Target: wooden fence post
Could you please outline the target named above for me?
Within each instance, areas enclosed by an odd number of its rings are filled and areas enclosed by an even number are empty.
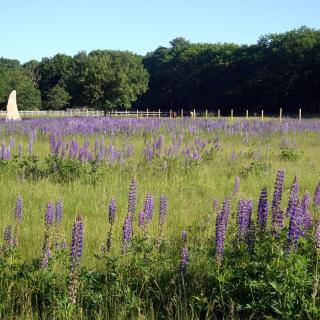
[[[279,115],[279,121],[282,122],[282,108],[280,108]]]
[[[139,117],[139,113],[137,108],[136,113],[136,117],[138,118]]]
[[[205,113],[205,117],[208,118],[208,110],[206,109]]]
[[[220,118],[220,109],[218,109],[218,118]]]
[[[264,110],[261,110],[261,120],[264,121]]]
[[[302,116],[302,110],[303,109],[299,108],[299,122],[301,122]]]
[[[196,118],[196,110],[194,108],[193,113],[193,118]]]
[[[158,116],[160,119],[161,115],[161,112],[159,108],[158,112]]]
[[[172,116],[172,110],[170,108],[169,114],[169,118],[173,117]]]
[[[246,110],[246,117],[247,121],[249,117],[249,112],[250,111]]]
[[[233,121],[233,109],[231,109],[231,121]]]
[[[146,115],[147,119],[149,116],[149,111],[147,107]]]
[[[183,110],[182,108],[181,110],[181,118],[183,118],[184,117]]]

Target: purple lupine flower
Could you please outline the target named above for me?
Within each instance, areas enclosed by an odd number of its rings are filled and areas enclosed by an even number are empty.
[[[99,152],[97,159],[99,162],[102,161],[105,150],[104,145],[104,139],[102,139],[101,142]]]
[[[48,268],[49,264],[49,260],[51,256],[51,254],[49,246],[48,241],[46,241],[43,247],[42,258],[41,256],[40,266],[43,270],[44,269]]]
[[[238,242],[240,242],[245,239],[248,229],[249,226],[251,222],[252,208],[252,201],[250,200],[245,200],[241,199],[239,201],[237,213],[238,234],[237,237]]]
[[[5,143],[3,142],[1,145],[1,150],[0,157],[3,161],[4,159],[4,154],[6,147]]]
[[[60,224],[62,220],[63,214],[63,203],[61,199],[59,199],[56,204],[55,217],[55,221]]]
[[[181,233],[182,240],[185,241],[187,240],[187,231],[183,230]]]
[[[15,246],[15,241],[12,230],[12,226],[11,225],[7,225],[4,232],[4,236],[5,248],[11,248]]]
[[[267,188],[265,187],[264,186],[261,190],[261,192],[259,200],[258,207],[257,224],[259,228],[260,233],[261,232],[265,231],[267,225],[268,215],[268,207],[267,192]]]
[[[61,242],[60,247],[60,249],[63,250],[67,249],[67,245],[68,247],[67,242],[65,239]]]
[[[160,206],[159,223],[161,225],[163,225],[165,221],[167,213],[167,202],[168,204],[167,196],[163,195],[161,195],[160,198]]]
[[[286,213],[287,216],[290,217],[292,213],[292,208],[296,205],[299,200],[299,184],[298,184],[296,176],[295,176],[291,189],[289,197],[288,205]]]
[[[11,136],[10,135],[9,149],[12,150],[13,150],[15,143],[15,139]]]
[[[18,148],[18,157],[21,158],[22,156],[22,142],[20,141]]]
[[[236,158],[236,154],[235,150],[233,150],[231,156],[232,163],[233,162],[235,162],[237,157]]]
[[[94,153],[96,157],[98,155],[99,145],[99,141],[97,137],[96,136],[94,148]]]
[[[23,213],[23,200],[22,195],[19,195],[16,201],[15,213],[15,217],[16,221],[21,222]]]
[[[180,265],[179,270],[181,274],[185,274],[189,261],[189,252],[187,243],[185,240],[185,243],[182,248],[180,263]]]
[[[292,246],[296,247],[300,236],[301,235],[302,221],[302,211],[301,204],[299,201],[297,204],[293,205],[289,224],[288,236],[287,251],[290,252],[292,247]]]
[[[130,246],[130,243],[133,231],[132,228],[132,221],[130,213],[126,216],[123,226],[123,234],[122,238],[123,250],[123,254],[126,254],[129,246]]]
[[[317,225],[315,235],[315,242],[317,251],[320,250],[320,218],[317,223]]]
[[[54,207],[52,203],[50,202],[47,204],[47,208],[45,216],[45,225],[48,227],[54,223]]]
[[[313,199],[314,206],[318,207],[319,205],[320,207],[320,181],[319,181],[316,188],[314,196],[314,201]]]
[[[74,223],[72,231],[72,240],[70,256],[70,274],[69,293],[69,298],[71,303],[74,304],[76,303],[77,290],[78,280],[78,276],[80,264],[81,259],[83,251],[83,226],[82,219],[80,215],[78,215]]]
[[[79,149],[77,141],[73,139],[70,144],[69,151],[69,157],[70,159],[74,159],[77,157],[78,151],[78,147]]]
[[[146,219],[146,215],[144,211],[142,211],[139,213],[138,224],[139,228],[142,229],[145,227]]]
[[[71,245],[70,262],[70,268],[71,272],[75,271],[78,267],[79,268],[82,255],[83,251],[83,226],[82,219],[80,215],[78,215],[74,223],[72,231],[72,241]]]
[[[218,199],[217,198],[213,198],[213,209],[215,213],[217,211],[219,207],[218,203]]]
[[[144,154],[147,161],[151,161],[154,157],[154,151],[152,147],[148,144],[147,144],[144,150]]]
[[[64,142],[62,140],[61,149],[61,159],[64,160],[66,155],[66,146]]]
[[[134,217],[136,211],[137,193],[137,183],[135,179],[133,178],[131,181],[129,189],[128,206],[128,212]]]
[[[215,241],[216,247],[215,258],[218,265],[220,265],[222,261],[225,248],[225,237],[228,220],[230,204],[230,200],[229,199],[225,199],[224,201],[221,209],[217,216],[216,223],[216,236]]]
[[[159,216],[158,231],[158,235],[156,241],[156,246],[159,248],[161,244],[163,232],[167,214],[167,196],[163,195],[161,195],[160,198],[160,211]]]
[[[252,220],[249,224],[248,229],[246,235],[246,239],[248,251],[251,253],[253,253],[256,240],[256,232],[255,225]]]
[[[234,184],[233,193],[234,195],[238,193],[240,184],[240,177],[238,176],[236,176]]]
[[[29,155],[32,155],[33,149],[33,145],[34,143],[32,135],[30,135],[29,140]]]
[[[304,196],[301,203],[303,220],[304,230],[309,230],[312,226],[312,218],[311,214],[309,210],[310,203],[311,201],[311,197],[309,193],[307,191],[304,195]]]
[[[272,222],[272,228],[275,235],[276,237],[278,234],[278,230],[283,228],[283,211],[281,208],[282,193],[283,187],[284,176],[284,172],[283,170],[279,170],[277,174],[277,177],[275,183],[275,187],[272,204],[272,219],[271,224]]]
[[[103,243],[102,246],[104,252],[110,252],[112,243],[113,223],[114,225],[115,220],[116,210],[116,203],[115,199],[112,198],[109,203],[108,220],[109,218],[110,227],[107,237],[106,244]]]
[[[52,133],[52,135],[50,135],[50,154],[53,155],[54,155],[56,146],[55,141],[55,137]]]
[[[200,154],[196,149],[192,154],[191,156],[192,160],[199,161],[201,160],[201,155]]]
[[[154,200],[152,194],[148,192],[146,196],[146,199],[144,205],[144,209],[146,221],[148,223],[152,222],[151,221],[153,216],[154,204]]]
[[[115,221],[116,209],[116,200],[112,198],[109,203],[109,208],[108,206],[109,210],[108,212],[109,214],[108,213],[109,222],[112,226],[113,225]]]

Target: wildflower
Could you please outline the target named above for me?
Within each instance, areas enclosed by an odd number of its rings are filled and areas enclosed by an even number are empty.
[[[275,183],[275,187],[272,204],[272,220],[271,222],[273,231],[275,236],[278,236],[278,230],[283,228],[283,212],[281,208],[282,193],[283,187],[284,176],[284,172],[283,170],[279,170],[277,174],[276,182]]]
[[[133,217],[135,214],[136,209],[137,193],[137,183],[135,179],[133,178],[131,181],[129,189],[128,209],[128,213],[132,214]]]
[[[299,185],[297,181],[297,178],[295,177],[292,185],[289,197],[288,205],[286,213],[287,216],[290,217],[292,212],[292,208],[295,206],[298,201],[299,195]]]
[[[181,274],[184,274],[186,271],[189,261],[189,252],[187,242],[185,242],[182,248],[180,263],[180,267],[179,269]]]
[[[240,177],[237,176],[235,179],[234,185],[233,192],[234,195],[238,193],[240,184]]]
[[[223,256],[225,247],[225,239],[226,231],[228,220],[229,213],[230,203],[229,199],[225,199],[223,203],[222,207],[217,217],[216,222],[216,237],[215,241],[216,245],[216,249],[215,258],[218,265],[220,265],[222,261]]]
[[[153,215],[154,205],[154,200],[152,194],[148,192],[146,196],[146,198],[144,206],[145,218],[147,223],[150,223],[152,219]]]
[[[261,232],[265,231],[267,225],[268,215],[268,206],[267,193],[267,189],[268,188],[264,187],[261,190],[261,192],[258,205],[258,209],[257,224],[259,228],[260,233]]]
[[[159,248],[162,240],[164,225],[166,220],[167,212],[167,196],[163,195],[161,195],[160,198],[160,214],[159,212],[158,234],[156,242],[157,247]]]
[[[316,247],[317,251],[319,251],[320,249],[320,218],[317,223],[317,226],[315,235]]]
[[[132,235],[132,221],[130,213],[126,216],[123,227],[123,233],[122,240],[123,248],[122,250],[123,254],[126,254],[129,246],[130,246],[130,243]]]
[[[21,222],[23,213],[23,200],[22,195],[19,195],[16,201],[15,214],[15,219],[19,222]]]
[[[302,221],[301,216],[302,218],[302,212],[301,203],[299,202],[293,206],[289,224],[288,236],[287,251],[290,252],[292,247],[292,246],[296,247],[299,239],[299,237],[301,234]]]
[[[319,205],[320,207],[320,181],[319,181],[316,188],[314,196],[314,201],[313,199],[314,206],[318,207]]]
[[[72,231],[72,240],[70,256],[70,270],[69,289],[68,287],[70,303],[75,304],[76,302],[77,291],[78,281],[78,276],[80,265],[80,263],[83,251],[83,226],[82,219],[80,215],[78,215],[74,223]]]

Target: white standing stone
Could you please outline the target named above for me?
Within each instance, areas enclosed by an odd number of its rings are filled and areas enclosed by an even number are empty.
[[[21,120],[21,118],[18,111],[16,100],[16,90],[13,90],[10,94],[7,105],[7,110],[6,121],[11,120]]]

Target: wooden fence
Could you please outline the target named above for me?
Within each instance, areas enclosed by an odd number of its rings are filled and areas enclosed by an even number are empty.
[[[164,117],[168,117],[172,118],[177,117],[181,118],[185,117],[198,118],[213,118],[211,117],[220,118],[229,118],[232,122],[234,119],[234,112],[232,108],[229,115],[222,115],[219,109],[214,112],[206,110],[203,112],[199,112],[194,109],[194,110],[190,112],[186,112],[182,109],[178,112],[174,112],[171,110],[168,112],[163,112],[159,109],[158,111],[150,111],[147,109],[146,111],[134,110],[118,111],[116,110],[107,112],[106,115],[112,117],[148,118],[155,117],[159,118]],[[20,116],[23,118],[46,118],[50,117],[54,118],[63,117],[98,117],[103,116],[106,114],[102,111],[96,110],[71,110],[46,110],[24,111],[19,111]],[[261,110],[259,114],[250,115],[250,118],[260,118],[263,122],[265,117],[264,110]],[[300,108],[297,113],[297,117],[301,122],[302,116],[302,109]],[[279,110],[279,121],[281,122],[283,118],[283,112],[281,107]],[[6,111],[0,111],[0,118],[6,118]],[[249,119],[249,112],[250,111],[246,110],[245,117],[247,119]],[[243,119],[244,115],[237,115],[237,117],[242,117]]]

